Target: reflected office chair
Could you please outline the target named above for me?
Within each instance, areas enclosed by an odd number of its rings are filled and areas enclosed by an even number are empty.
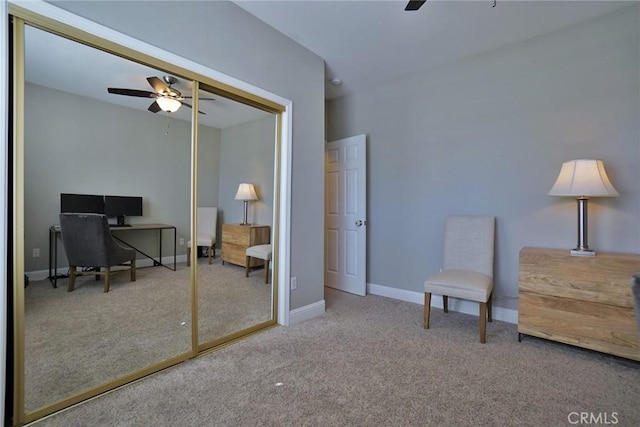
[[[443,265],[441,272],[429,277],[424,284],[424,328],[428,329],[429,325],[431,294],[443,295],[443,312],[448,313],[448,296],[477,302],[480,304],[479,315],[480,343],[486,343],[486,321],[492,322],[491,307],[491,301],[493,285],[494,251],[495,218],[491,216],[451,216],[446,219],[444,242]]]
[[[108,292],[110,285],[111,267],[119,265],[128,265],[130,269],[130,280],[135,282],[136,278],[135,260],[136,256],[135,250],[120,245],[113,237],[105,215],[88,213],[61,213],[60,217],[61,237],[66,255],[69,262],[70,274],[68,286],[68,292],[74,291],[76,276],[81,275],[95,275],[97,280],[104,275],[104,292]],[[78,271],[77,267],[94,267],[88,271]]]
[[[196,247],[206,247],[208,251],[209,265],[215,257],[216,232],[217,222],[217,207],[197,207],[197,234]],[[187,265],[190,265],[190,254],[192,242],[188,240],[187,247]]]

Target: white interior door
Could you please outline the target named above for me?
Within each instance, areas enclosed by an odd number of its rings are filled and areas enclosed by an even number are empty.
[[[366,135],[358,135],[353,137],[330,142],[326,145],[325,162],[325,286],[364,296],[366,291]]]

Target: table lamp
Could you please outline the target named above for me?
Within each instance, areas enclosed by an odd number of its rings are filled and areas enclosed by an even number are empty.
[[[577,247],[570,251],[572,255],[587,256],[594,256],[595,252],[588,247],[588,219],[587,214],[589,197],[615,197],[619,195],[611,183],[606,173],[602,160],[592,160],[583,159],[564,162],[557,179],[548,194],[554,196],[576,197],[577,201],[578,225],[578,232]]]
[[[244,214],[243,221],[241,225],[250,225],[247,223],[248,201],[253,200],[258,200],[253,184],[247,183],[241,183],[238,188],[237,192],[235,196],[235,200],[242,200],[244,203]]]

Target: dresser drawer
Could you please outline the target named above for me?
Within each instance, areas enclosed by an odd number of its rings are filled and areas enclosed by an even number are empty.
[[[227,243],[244,246],[250,246],[250,237],[251,237],[249,228],[246,231],[244,230],[236,228],[239,226],[227,226],[223,225],[223,242]]]
[[[250,225],[244,226],[237,224],[223,224],[223,242],[244,246],[252,246],[256,244],[269,243],[270,237],[270,226],[264,226]]]
[[[222,243],[222,257],[223,261],[242,266],[246,266],[246,247],[227,243]],[[264,265],[264,261],[256,258],[251,258],[250,267],[256,267]]]
[[[603,253],[593,257],[571,256],[567,250],[559,249],[527,248],[520,253],[519,287],[520,291],[530,292],[585,301],[597,302],[614,306],[634,308],[630,284],[630,279],[633,274],[640,271],[640,256],[629,254],[611,254]]]
[[[640,359],[640,345],[637,334],[634,309],[617,307],[604,304],[541,295],[523,292],[519,296],[519,319],[518,332],[616,355],[636,360]]]

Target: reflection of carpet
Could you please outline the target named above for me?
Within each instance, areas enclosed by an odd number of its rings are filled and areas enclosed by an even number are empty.
[[[95,281],[92,275],[79,277],[74,292],[66,293],[67,279],[59,280],[57,289],[52,288],[48,280],[32,281],[25,291],[25,405],[28,412],[164,360],[191,350],[191,290],[188,266],[179,263],[176,272],[163,268],[138,268],[136,282],[129,282],[129,272],[118,273],[112,277],[110,292],[103,294],[103,283]],[[223,266],[218,258],[209,266],[206,259],[199,260],[198,276],[199,342],[205,342],[271,319],[271,285],[264,284],[263,270],[252,271],[249,278],[244,278],[244,268],[227,264]]]

